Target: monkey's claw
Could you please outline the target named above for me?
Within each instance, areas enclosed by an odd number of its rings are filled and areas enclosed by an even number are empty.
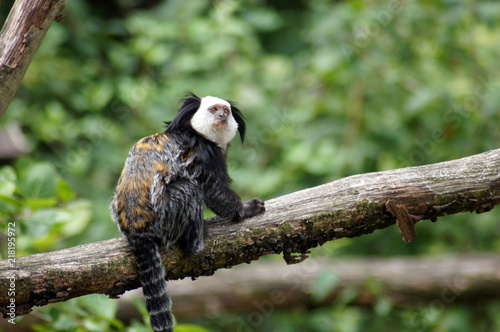
[[[255,198],[243,204],[243,214],[242,218],[247,218],[255,216],[261,214],[265,212],[265,202],[257,198]]]

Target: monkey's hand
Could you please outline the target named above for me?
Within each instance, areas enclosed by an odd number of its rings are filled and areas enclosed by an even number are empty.
[[[252,217],[261,214],[265,212],[265,202],[257,198],[253,199],[248,201],[243,204],[243,209],[241,217],[242,219]]]

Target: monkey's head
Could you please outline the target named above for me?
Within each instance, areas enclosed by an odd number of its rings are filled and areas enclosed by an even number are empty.
[[[191,129],[205,138],[215,143],[225,150],[238,131],[243,143],[245,132],[245,123],[241,111],[230,102],[216,97],[209,96],[201,98],[190,92],[187,97],[183,99],[178,114],[168,126],[167,131]]]

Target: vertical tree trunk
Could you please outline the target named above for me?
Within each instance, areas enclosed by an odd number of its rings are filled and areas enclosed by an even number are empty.
[[[65,7],[65,0],[17,0],[14,5],[0,33],[0,120],[2,119],[8,106],[18,89],[23,77],[51,24]]]

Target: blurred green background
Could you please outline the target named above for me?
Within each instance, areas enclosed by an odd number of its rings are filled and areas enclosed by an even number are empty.
[[[30,153],[0,168],[0,227],[5,228],[7,221],[17,220],[17,254],[23,256],[121,236],[109,216],[108,203],[130,147],[141,137],[164,130],[163,122],[174,118],[179,101],[189,89],[201,96],[212,95],[237,101],[247,120],[247,139],[244,145],[234,140],[228,159],[234,189],[246,199],[256,196],[267,199],[351,175],[450,160],[498,148],[500,140],[500,63],[500,3],[495,1],[249,1],[67,0],[64,22],[52,24],[0,126],[18,122],[29,141]],[[276,312],[257,331],[471,331],[500,331],[500,304],[491,302],[483,305],[454,304],[424,320],[417,328],[413,322],[420,309],[389,307],[388,311],[340,305],[304,312]],[[335,241],[327,252],[338,257],[367,255],[388,256],[414,255],[427,256],[500,250],[499,208],[481,215],[464,214],[440,218],[438,223],[422,222],[417,225],[418,237],[406,245],[394,227],[358,238]],[[124,326],[114,318],[117,301],[87,297],[36,310],[47,319],[37,331],[124,330]],[[217,318],[197,320],[198,328],[185,326],[185,331],[233,331],[234,327]],[[6,19],[13,1],[1,1],[0,24]],[[137,321],[128,331],[139,331],[145,327]],[[4,245],[0,245],[0,258],[6,258]]]

